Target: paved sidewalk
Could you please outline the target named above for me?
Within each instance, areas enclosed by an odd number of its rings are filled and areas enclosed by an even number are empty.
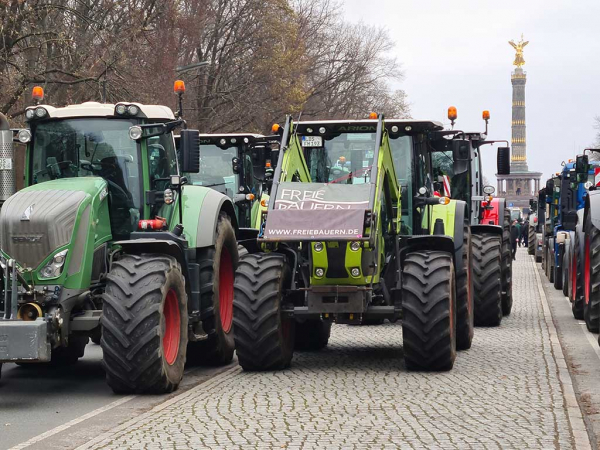
[[[297,353],[290,370],[267,373],[246,373],[234,368],[91,441],[80,449],[174,449],[347,448],[381,449],[385,448],[456,449],[587,449],[589,445],[566,367],[532,259],[520,248],[514,268],[514,305],[512,315],[505,318],[499,328],[477,328],[472,350],[459,353],[454,369],[447,373],[408,373],[403,365],[400,324],[366,327],[334,326],[329,348],[317,353]]]

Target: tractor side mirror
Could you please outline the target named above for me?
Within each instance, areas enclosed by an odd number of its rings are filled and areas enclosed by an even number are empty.
[[[452,143],[453,169],[454,175],[465,173],[469,169],[470,157],[470,143],[468,140],[460,139],[454,139]]]
[[[498,175],[510,175],[510,147],[499,147],[497,154],[497,171]]]
[[[576,159],[575,169],[577,181],[579,183],[583,183],[587,181],[587,179],[589,168],[589,162],[588,155],[578,155]]]
[[[180,134],[179,143],[181,154],[181,172],[186,173],[200,173],[200,145],[199,130],[181,130]]]

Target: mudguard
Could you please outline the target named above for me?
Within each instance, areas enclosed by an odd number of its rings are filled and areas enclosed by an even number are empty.
[[[584,224],[589,214],[590,216],[592,225],[596,228],[600,230],[600,191],[593,190],[595,191],[589,191],[586,202],[586,206],[584,216]]]
[[[216,243],[216,232],[219,217],[221,213],[226,213],[229,217],[236,233],[236,238],[238,234],[238,226],[235,212],[233,204],[229,197],[219,192],[212,189],[199,186],[192,186],[186,185],[182,192],[183,208],[184,212],[183,217],[184,235],[188,242],[190,248],[199,248],[211,246]],[[171,224],[179,224],[178,213],[178,208],[176,207],[175,217]]]
[[[501,222],[503,222],[504,212],[506,206],[506,202],[504,198],[493,198],[490,205],[491,209],[483,209],[483,216],[480,223],[486,225],[495,225],[502,226]]]
[[[468,215],[466,202],[452,199],[448,205],[437,205],[433,207],[432,218],[432,225],[439,218],[443,220],[444,224],[445,234],[453,238],[453,244],[454,248],[452,253],[455,261],[462,261],[464,242],[464,231],[465,219]],[[457,276],[462,272],[462,265],[457,270]],[[433,232],[433,226],[431,231]]]
[[[414,236],[406,239],[404,245],[400,250],[400,267],[404,267],[404,260],[407,254],[414,251],[443,251],[448,253],[455,257],[455,249],[453,240],[450,236],[434,235],[424,235],[422,236]]]
[[[478,234],[487,233],[496,234],[502,236],[503,232],[503,228],[501,226],[497,225],[473,225],[472,227],[471,225],[471,230],[472,234]]]

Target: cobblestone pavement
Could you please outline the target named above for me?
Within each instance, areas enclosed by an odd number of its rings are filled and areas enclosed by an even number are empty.
[[[554,329],[544,309],[532,259],[520,249],[514,269],[514,305],[512,315],[504,319],[500,328],[477,328],[472,350],[459,353],[454,369],[446,373],[410,373],[403,366],[400,323],[366,327],[334,326],[329,347],[319,353],[296,353],[291,370],[270,373],[244,373],[237,367],[169,401],[80,447],[98,449],[277,448],[298,449],[321,448],[348,448],[381,449],[385,448],[470,449],[570,449],[587,447],[576,444],[574,430],[586,435],[578,409],[569,402],[569,376],[560,368],[565,367],[560,347],[552,344]]]

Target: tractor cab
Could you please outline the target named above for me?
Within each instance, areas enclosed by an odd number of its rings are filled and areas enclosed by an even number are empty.
[[[200,134],[200,164],[199,173],[187,175],[189,183],[214,189],[228,196],[234,203],[240,227],[245,228],[252,228],[256,226],[256,220],[259,208],[258,202],[265,187],[265,173],[271,168],[271,154],[270,143],[265,136],[251,133],[238,133],[234,134]]]

